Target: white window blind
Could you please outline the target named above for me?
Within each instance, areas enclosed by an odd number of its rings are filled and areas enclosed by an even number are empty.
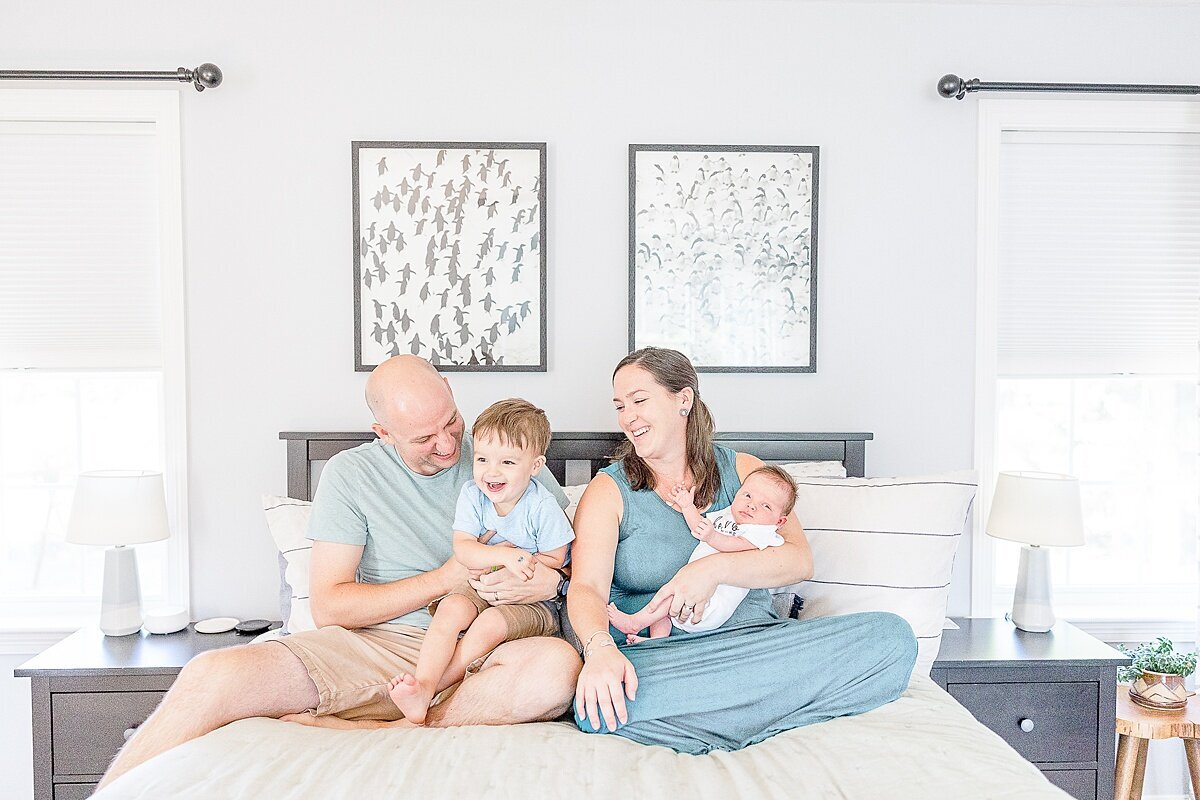
[[[107,121],[9,121],[0,121],[0,283],[0,368],[159,368],[163,363],[159,245],[160,182],[158,172],[159,147],[153,122]]]
[[[997,322],[997,374],[1002,375],[1062,375],[1130,373],[1194,373],[1197,364],[1200,324],[1200,135],[1192,133],[1101,131],[1006,131],[1000,135],[1000,202]]]

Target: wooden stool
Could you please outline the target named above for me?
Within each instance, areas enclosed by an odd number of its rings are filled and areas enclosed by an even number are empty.
[[[1129,684],[1118,684],[1116,711],[1116,731],[1119,735],[1116,759],[1115,800],[1141,800],[1149,741],[1153,739],[1182,738],[1185,749],[1193,794],[1200,799],[1200,704],[1189,701],[1184,709],[1177,711],[1153,711],[1135,704],[1129,697]]]

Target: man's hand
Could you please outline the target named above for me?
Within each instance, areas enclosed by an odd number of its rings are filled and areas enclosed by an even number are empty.
[[[534,559],[528,558],[533,565],[533,576],[527,580],[518,577],[507,569],[481,574],[471,579],[470,584],[484,600],[493,605],[516,604],[525,604],[551,600],[557,596],[557,589],[561,576],[556,570],[540,564]]]

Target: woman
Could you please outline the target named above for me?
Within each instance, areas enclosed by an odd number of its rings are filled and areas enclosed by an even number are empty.
[[[907,685],[916,655],[916,641],[908,624],[893,614],[872,612],[800,622],[776,618],[766,588],[792,584],[812,576],[812,555],[801,527],[793,517],[779,530],[786,543],[760,551],[721,553],[686,563],[696,543],[681,513],[668,501],[674,485],[695,486],[695,505],[702,510],[728,507],[742,479],[762,463],[759,459],[712,444],[713,419],[699,395],[697,374],[687,358],[673,349],[643,348],[622,359],[613,374],[614,400],[620,427],[627,438],[614,463],[595,476],[577,508],[568,608],[571,623],[584,647],[584,666],[577,685],[575,708],[577,725],[587,732],[611,732],[642,743],[663,745],[688,753],[738,749],[794,727],[869,710],[897,698]],[[729,621],[714,631],[690,634],[673,629],[670,637],[619,647],[608,624],[606,605],[610,600],[628,614],[656,596],[669,603],[672,617],[699,622],[718,583],[752,589]]]

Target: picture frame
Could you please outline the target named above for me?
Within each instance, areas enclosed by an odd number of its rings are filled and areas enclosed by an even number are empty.
[[[816,372],[817,250],[819,155],[818,146],[633,144],[629,146],[629,352],[648,346],[671,347],[689,355],[698,372]]]
[[[353,214],[354,335],[355,371],[368,372],[388,357],[406,352],[423,356],[442,372],[545,372],[547,368],[547,208],[546,197],[547,143],[539,142],[355,141],[351,142]]]

